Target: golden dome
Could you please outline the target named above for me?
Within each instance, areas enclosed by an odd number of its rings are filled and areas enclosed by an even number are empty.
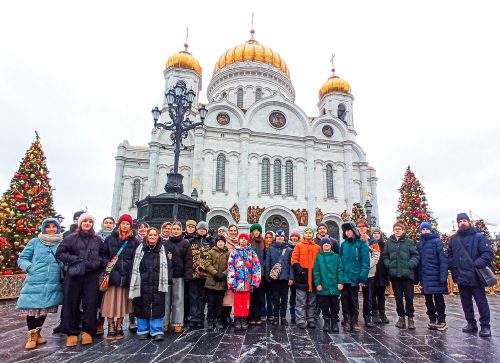
[[[319,91],[319,96],[320,100],[327,94],[331,92],[338,92],[343,93],[350,94],[351,88],[348,82],[342,79],[335,75],[335,69],[332,70],[332,75],[321,87]]]
[[[173,55],[168,59],[166,64],[166,68],[181,68],[191,70],[195,72],[201,76],[202,74],[202,69],[199,63],[187,50],[189,44],[184,44],[185,50],[177,53]]]
[[[271,65],[280,70],[290,78],[289,70],[283,58],[276,52],[269,48],[262,45],[253,38],[254,30],[251,30],[252,38],[245,43],[237,46],[228,50],[220,56],[220,57],[214,68],[214,74],[226,66],[233,64],[233,63],[249,61],[265,63]]]

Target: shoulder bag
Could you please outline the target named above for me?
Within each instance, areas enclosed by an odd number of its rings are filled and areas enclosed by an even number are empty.
[[[282,253],[277,263],[275,263],[270,272],[270,278],[273,280],[277,280],[280,276],[282,268],[282,262],[281,264],[282,259],[286,252],[287,248],[284,248]]]
[[[128,242],[128,240],[126,240],[122,245],[115,256],[113,257],[106,267],[104,271],[100,274],[99,279],[99,290],[102,292],[106,292],[109,287],[109,277],[111,272],[116,264],[121,253],[122,253],[126,246]]]
[[[497,285],[497,279],[495,275],[490,266],[487,266],[483,268],[476,268],[468,251],[467,251],[460,238],[460,236],[457,236],[457,239],[465,253],[469,261],[472,265],[476,272],[476,274],[482,286],[487,287],[491,287]]]

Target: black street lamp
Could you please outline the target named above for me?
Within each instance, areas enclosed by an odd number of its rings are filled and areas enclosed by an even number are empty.
[[[175,147],[174,152],[174,166],[173,173],[168,173],[168,180],[164,191],[183,194],[182,175],[178,173],[180,150],[182,139],[187,137],[188,131],[203,126],[204,120],[207,114],[208,110],[203,106],[198,109],[201,122],[194,122],[185,114],[190,111],[196,94],[192,89],[188,90],[184,81],[178,81],[174,87],[164,94],[168,105],[168,110],[171,121],[159,122],[158,121],[162,112],[157,106],[151,111],[153,116],[155,128],[173,131],[173,143]]]
[[[371,202],[367,199],[364,205],[365,211],[366,211],[367,221],[370,227],[373,225],[373,220],[371,215],[373,204],[372,206]]]

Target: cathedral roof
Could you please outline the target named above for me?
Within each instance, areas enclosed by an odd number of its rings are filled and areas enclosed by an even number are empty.
[[[255,32],[252,28],[251,35],[251,39],[244,43],[229,49],[221,55],[214,68],[214,75],[223,68],[234,63],[251,61],[252,62],[259,62],[271,65],[286,74],[289,79],[290,77],[289,70],[284,59],[276,52],[270,48],[262,45],[254,39],[254,34]]]
[[[188,45],[187,43],[184,44],[185,50],[181,51],[173,55],[167,60],[166,67],[167,69],[172,68],[179,68],[191,70],[195,72],[200,76],[202,75],[202,69],[198,61],[187,51]]]
[[[327,94],[333,92],[337,92],[349,94],[351,93],[351,88],[348,82],[339,77],[335,75],[335,69],[332,69],[332,75],[321,87],[319,91],[319,96],[320,100]]]

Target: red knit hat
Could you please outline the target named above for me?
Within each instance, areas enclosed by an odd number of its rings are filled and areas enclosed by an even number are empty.
[[[242,238],[245,238],[246,239],[248,243],[250,243],[250,239],[249,235],[245,233],[241,233],[238,237],[238,240]]]
[[[123,221],[129,222],[132,227],[133,223],[133,218],[128,214],[125,214],[121,215],[117,223],[118,227]]]

